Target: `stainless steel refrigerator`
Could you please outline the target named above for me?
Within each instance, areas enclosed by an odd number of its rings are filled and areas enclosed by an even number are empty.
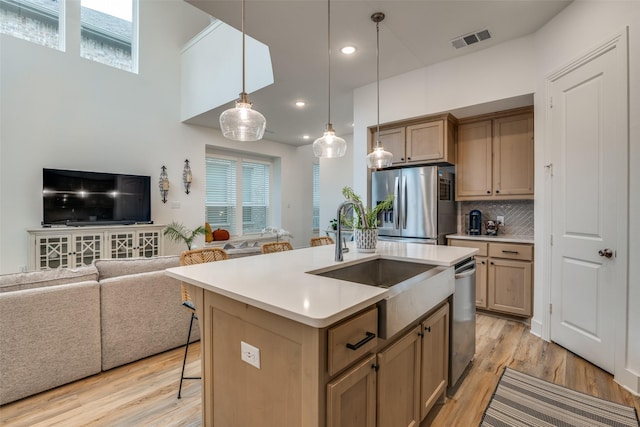
[[[391,194],[395,196],[393,208],[382,212],[379,216],[379,235],[381,240],[391,240],[416,241],[429,244],[445,244],[445,236],[456,232],[456,207],[454,199],[454,175],[450,171],[438,166],[426,166],[376,171],[372,173],[371,196],[371,204],[374,206],[383,201]]]

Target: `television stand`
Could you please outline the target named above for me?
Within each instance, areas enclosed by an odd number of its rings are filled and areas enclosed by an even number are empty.
[[[75,268],[92,264],[95,259],[150,257],[164,255],[164,241],[163,230],[166,225],[142,224],[121,224],[97,225],[98,221],[92,221],[82,226],[69,226],[63,227],[53,224],[49,227],[28,229],[29,237],[29,271],[60,268]]]

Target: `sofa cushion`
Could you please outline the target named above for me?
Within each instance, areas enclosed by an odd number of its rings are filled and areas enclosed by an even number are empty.
[[[163,270],[152,272],[140,273],[100,280],[101,304],[102,368],[106,370],[155,354],[184,345],[186,340],[191,315],[189,311],[182,306],[179,281],[169,276]],[[199,333],[196,326],[191,340],[199,340]]]
[[[0,294],[0,312],[2,316],[0,323],[0,405],[74,381],[101,372],[100,301],[99,284],[95,280],[5,293]]]
[[[93,266],[88,266],[75,269],[63,268],[23,273],[19,273],[0,275],[0,293],[37,288],[80,282],[97,280],[97,269]]]
[[[162,270],[180,265],[180,256],[159,256],[161,257],[145,258],[113,259],[103,259],[95,260],[94,264],[98,271],[98,276],[100,281],[111,278],[133,274],[143,273]]]

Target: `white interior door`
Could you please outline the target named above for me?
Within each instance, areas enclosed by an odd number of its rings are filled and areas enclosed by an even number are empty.
[[[626,159],[627,141],[627,118],[626,42],[621,36],[576,62],[550,78],[550,96],[549,113],[553,156],[552,171],[552,204],[551,339],[607,371],[613,372],[615,359],[615,336],[619,311],[625,309],[618,304],[624,301],[625,275],[622,269],[627,264],[617,257],[617,251],[626,246],[626,233],[619,220],[626,218],[628,192]]]

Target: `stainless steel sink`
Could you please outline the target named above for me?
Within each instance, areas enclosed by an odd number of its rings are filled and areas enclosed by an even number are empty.
[[[343,266],[339,265],[308,272],[308,273],[330,278],[372,286],[388,288],[387,297],[378,303],[379,319],[379,336],[384,339],[388,339],[425,314],[451,295],[454,290],[454,268],[382,258],[377,258]]]

